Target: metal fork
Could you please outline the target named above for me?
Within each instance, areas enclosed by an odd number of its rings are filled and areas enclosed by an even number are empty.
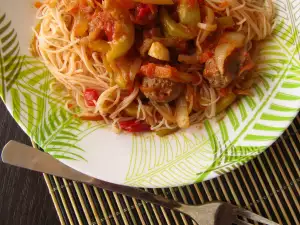
[[[4,148],[2,154],[2,161],[5,163],[39,172],[45,173],[81,182],[129,196],[138,199],[174,210],[189,216],[199,225],[229,225],[233,223],[240,225],[250,225],[252,224],[238,218],[238,216],[269,225],[280,225],[256,214],[252,212],[224,202],[213,202],[201,205],[188,205],[177,202],[136,188],[114,184],[91,177],[81,173],[65,165],[46,153],[39,151],[36,149],[14,141],[10,141]]]

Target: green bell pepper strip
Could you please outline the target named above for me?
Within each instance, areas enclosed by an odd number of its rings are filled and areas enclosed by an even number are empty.
[[[125,55],[130,49],[133,46],[135,38],[135,33],[134,24],[131,22],[130,17],[129,11],[120,7],[117,3],[112,0],[107,0],[104,5],[104,8],[110,13],[114,20],[115,21],[114,28],[113,40],[109,43],[111,48],[107,53],[106,58],[108,63],[112,62],[116,59],[120,57]]]
[[[226,96],[221,98],[216,104],[217,105],[216,108],[216,113],[218,114],[223,111],[225,110],[236,100],[237,96],[233,93],[230,93]]]
[[[120,57],[125,55],[130,49],[132,46],[134,42],[135,34],[134,25],[131,23],[129,23],[125,24],[125,23],[121,25],[119,29],[122,29],[123,35],[117,39],[115,39],[109,43],[111,48],[110,51],[108,51],[106,56],[107,60],[109,63]]]
[[[161,8],[160,13],[160,20],[163,27],[164,32],[167,37],[175,37],[185,39],[192,39],[196,37],[197,36],[197,32],[195,32],[195,30],[190,29],[182,24],[178,23],[175,22],[170,16],[165,8]]]
[[[201,22],[200,9],[199,5],[197,1],[191,2],[191,0],[180,0],[179,3],[177,11],[179,16],[180,23],[190,26],[197,26],[198,23]]]

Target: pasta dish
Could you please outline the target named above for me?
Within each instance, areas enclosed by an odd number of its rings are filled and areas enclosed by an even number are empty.
[[[34,38],[31,44],[32,54],[42,60],[55,79],[51,84],[51,91],[58,91],[64,100],[66,109],[82,120],[101,121],[111,124],[115,131],[138,132],[155,131],[160,137],[216,116],[230,106],[235,100],[244,95],[251,95],[251,88],[259,77],[255,72],[255,56],[257,42],[266,38],[272,32],[273,10],[272,0],[102,0],[46,0],[42,2],[36,2],[38,24],[34,29]]]

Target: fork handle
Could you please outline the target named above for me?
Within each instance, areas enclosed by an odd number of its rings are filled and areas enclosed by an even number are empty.
[[[15,141],[9,141],[3,149],[1,157],[3,162],[15,166],[25,168],[31,170],[48,174],[88,184],[111,191],[126,195],[134,198],[146,201],[151,203],[182,212],[179,208],[183,209],[185,205],[175,201],[167,199],[161,196],[155,195],[149,192],[144,191],[140,189],[135,188],[111,183],[91,177],[73,169],[62,163],[54,158],[48,154],[26,145],[19,143]]]

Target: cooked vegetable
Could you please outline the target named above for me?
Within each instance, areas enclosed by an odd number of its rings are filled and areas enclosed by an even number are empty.
[[[169,37],[176,37],[186,39],[193,39],[197,34],[198,33],[181,24],[175,22],[169,15],[166,9],[162,8],[161,7],[160,14],[160,20],[164,30],[166,36]]]
[[[218,69],[221,74],[222,75],[223,75],[225,70],[224,67],[225,61],[228,56],[235,50],[236,46],[230,42],[231,43],[226,43],[218,45],[215,50],[215,53],[214,58]]]
[[[131,60],[124,57],[118,58],[115,62],[110,64],[113,70],[112,75],[114,79],[114,82],[122,89],[129,89],[133,86],[136,74],[139,72],[141,64],[141,60],[137,59]]]
[[[144,25],[152,23],[155,18],[156,18],[157,12],[157,6],[152,4],[148,4],[138,3],[136,7],[134,15],[131,18],[131,19],[135,24]]]
[[[195,99],[194,98],[194,87],[191,85],[186,85],[186,89],[185,98],[187,102],[188,106],[188,113],[189,115],[192,111]]]
[[[94,89],[86,89],[84,93],[84,97],[85,101],[88,106],[95,106],[95,102],[97,101],[99,97],[99,93]]]
[[[244,34],[237,32],[225,32],[221,37],[218,44],[220,45],[221,44],[227,43],[234,46],[236,48],[240,48],[244,46],[245,44],[245,38],[246,38]]]
[[[197,83],[199,80],[199,76],[192,74],[178,71],[176,68],[166,65],[168,66],[157,65],[152,63],[148,63],[148,64],[142,66],[140,72],[142,75],[150,77],[162,78],[169,79],[176,82],[187,83]]]
[[[132,83],[134,82],[136,76],[140,70],[142,62],[143,61],[139,58],[136,58],[132,63],[130,66],[129,73],[129,78]]]
[[[164,46],[169,47],[170,47],[178,49],[182,48],[183,44],[184,46],[186,42],[187,41],[181,38],[171,37],[164,38],[154,37],[152,38],[154,39],[152,40],[157,41],[163,44]]]
[[[139,51],[142,57],[145,57],[147,52],[148,52],[151,46],[154,41],[153,39],[147,38],[148,39],[144,39],[143,43],[139,49]]]
[[[89,22],[83,15],[79,15],[76,21],[75,26],[75,36],[78,37],[82,37],[86,35],[88,30]]]
[[[179,129],[180,128],[176,128],[172,129],[161,129],[163,130],[156,131],[156,135],[160,136],[158,137],[163,137],[174,133],[178,131]]]
[[[173,112],[170,112],[168,108],[167,108],[164,103],[164,105],[160,105],[160,104],[154,101],[151,101],[151,103],[155,108],[161,115],[163,118],[169,122],[174,123],[176,122],[174,115],[173,117]]]
[[[217,24],[210,24],[202,23],[198,23],[197,26],[201,29],[207,31],[212,32],[217,30]]]
[[[113,29],[109,29],[114,31],[112,37],[113,39],[110,43],[111,48],[106,55],[106,58],[109,64],[110,63],[120,57],[125,55],[133,45],[135,38],[135,31],[134,26],[130,19],[130,15],[128,11],[118,7],[118,5],[111,0],[106,0],[104,6],[104,7],[110,14],[114,20],[114,25]]]
[[[37,9],[41,7],[42,5],[42,3],[38,1],[37,0],[34,4],[34,5]]]
[[[176,119],[177,125],[178,123],[179,128],[188,128],[190,124],[189,117],[188,109],[188,105],[186,100],[184,96],[182,96],[178,98],[176,102],[176,114],[175,112]]]
[[[154,58],[164,61],[169,61],[170,59],[169,51],[164,45],[159,42],[153,42],[149,50],[148,55]]]
[[[237,95],[252,96],[253,94],[252,90],[250,89],[235,89],[234,88],[233,93]]]
[[[134,103],[131,103],[129,106],[124,109],[124,111],[126,114],[127,115],[133,117],[135,117],[136,119],[138,110],[138,105]]]
[[[124,77],[122,73],[115,73],[114,76],[115,77],[114,80],[117,85],[122,89],[126,89],[127,88],[128,80],[129,79],[124,79],[127,77]]]
[[[201,20],[200,12],[200,8],[198,2],[199,1],[183,0],[179,0],[178,10],[179,19],[180,23],[190,26],[196,26]]]
[[[100,53],[106,53],[110,50],[110,46],[106,41],[98,39],[99,40],[93,41],[88,43],[88,47],[92,50]]]
[[[129,121],[125,121],[119,122],[120,128],[125,131],[133,133],[141,132],[145,132],[150,131],[150,126],[147,124],[140,122],[142,121],[135,120],[131,120]]]
[[[236,100],[236,95],[232,92],[227,95],[228,96],[223,97],[219,100],[216,108],[216,112],[217,114],[225,110]]]
[[[111,50],[107,53],[106,57],[109,63],[116,59],[126,54],[130,48],[131,48],[134,42],[134,28],[132,24],[128,24],[126,25],[122,23],[118,23],[122,25],[121,26],[117,26],[119,30],[119,32],[123,32],[123,35],[119,38],[115,40],[114,40],[110,43],[111,47]]]
[[[212,25],[214,23],[215,17],[214,13],[212,9],[206,6],[204,7],[205,15],[205,19],[204,23],[210,25]],[[208,36],[210,33],[210,31],[204,30],[203,30],[201,34],[202,35],[198,35],[197,42],[198,45],[202,44]]]

